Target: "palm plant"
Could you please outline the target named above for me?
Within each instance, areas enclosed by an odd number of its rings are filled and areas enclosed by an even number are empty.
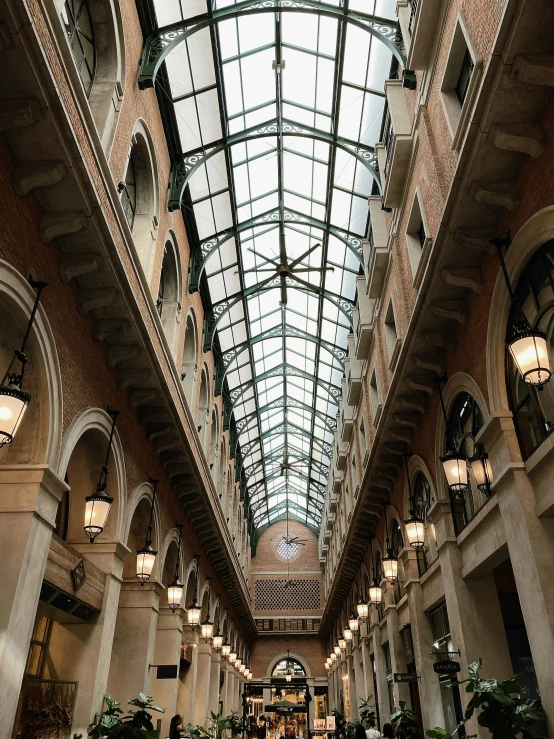
[[[376,714],[374,709],[371,703],[373,696],[371,695],[364,699],[360,698],[359,701],[359,712],[360,720],[363,722],[376,719]]]
[[[418,731],[417,716],[413,710],[407,708],[405,701],[399,701],[399,707],[396,711],[392,713],[390,718],[395,734],[402,732],[409,739],[416,736]]]

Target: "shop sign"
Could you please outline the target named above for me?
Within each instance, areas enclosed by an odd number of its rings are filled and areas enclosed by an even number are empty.
[[[332,715],[326,717],[326,726],[327,730],[331,731],[335,731],[336,727],[335,717],[336,716]]]
[[[393,679],[395,683],[414,682],[418,681],[418,675],[411,673],[394,673]]]
[[[460,672],[460,666],[459,662],[451,660],[440,660],[433,665],[434,671],[438,674],[455,674]]]
[[[72,576],[75,589],[76,591],[82,586],[86,579],[86,575],[85,571],[84,562],[82,558],[72,570]]]

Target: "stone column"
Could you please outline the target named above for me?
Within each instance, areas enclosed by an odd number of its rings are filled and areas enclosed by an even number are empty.
[[[373,668],[370,649],[370,634],[368,624],[366,623],[360,625],[360,651],[363,668],[363,672],[364,688],[363,687],[364,698],[371,695],[376,699],[373,677]]]
[[[354,668],[354,660],[352,652],[346,656],[346,668],[348,677],[349,689],[351,722],[358,719],[357,695],[356,686],[356,671]]]
[[[387,679],[387,668],[381,640],[381,629],[378,622],[378,617],[375,609],[373,608],[371,628],[374,648],[375,670],[375,674],[377,686],[377,695],[379,703],[379,715],[381,727],[386,723],[390,721],[390,716],[389,697]]]
[[[462,572],[462,557],[455,538],[449,502],[439,499],[430,511],[432,521],[434,522],[447,610],[454,650],[460,650],[461,679],[468,677],[467,665],[481,658],[483,659],[483,676],[500,680],[510,677],[513,673],[497,592],[492,573],[473,579],[464,579]],[[484,737],[489,734],[473,719],[468,726],[468,731]],[[464,710],[471,696],[460,690],[462,703]]]
[[[201,640],[196,650],[197,654],[198,663],[196,685],[196,692],[194,708],[194,724],[199,725],[206,726],[208,713],[210,682],[211,658],[211,645]]]
[[[167,607],[162,607],[159,613],[156,633],[154,655],[154,665],[174,665],[177,670],[177,677],[169,679],[157,679],[157,668],[153,668],[151,672],[151,694],[154,699],[154,704],[165,708],[166,713],[161,715],[162,721],[162,732],[160,736],[164,737],[169,734],[169,724],[172,716],[177,713],[178,679],[183,631],[183,609],[179,609],[174,613]]]
[[[103,698],[107,688],[121,585],[124,560],[129,551],[127,547],[117,542],[100,542],[93,544],[79,544],[71,546],[79,551],[91,562],[106,573],[102,609],[98,616],[89,623],[65,624],[53,623],[49,647],[50,653],[55,656],[55,673],[57,679],[78,680],[79,684],[75,705],[72,733],[82,733],[85,737],[87,728],[96,713],[102,710]]]
[[[150,694],[151,673],[150,664],[154,663],[154,652],[160,595],[163,587],[157,582],[146,582],[142,587],[138,581],[126,581],[122,583],[114,637],[108,684],[108,692],[123,704],[129,699],[137,696],[139,691]]]
[[[404,586],[407,592],[410,621],[417,674],[420,676],[419,687],[423,727],[424,731],[439,726],[445,728],[444,716],[438,676],[434,671],[433,666],[435,659],[431,653],[433,648],[433,640],[430,619],[424,611],[422,588],[420,583],[416,552],[411,548],[404,548],[400,554],[405,577]]]
[[[52,533],[55,526],[56,513],[62,494],[69,487],[45,465],[15,465],[0,467],[0,559],[4,564],[2,575],[2,595],[0,599],[0,684],[2,688],[2,708],[0,712],[0,736],[5,737],[11,736],[43,579]]]
[[[392,673],[406,672],[407,668],[405,650],[403,640],[399,631],[398,617],[394,597],[394,588],[388,581],[384,580],[381,583],[383,591],[383,600],[385,604],[385,614],[388,636],[388,641],[390,653]],[[411,708],[411,697],[408,683],[393,683],[393,690],[396,706],[398,706],[400,700],[405,701],[407,706]]]
[[[339,703],[340,708],[340,699],[342,694],[342,700],[344,708],[344,712],[346,713],[346,697],[344,687],[344,677],[348,675],[347,663],[346,662],[346,658],[341,652],[340,661],[340,666],[337,675],[338,679]]]
[[[497,495],[516,584],[542,700],[547,716],[549,734],[554,735],[554,619],[554,536],[550,518],[539,518],[537,514],[537,501],[532,482],[521,459],[517,438],[511,414],[503,417],[494,415],[479,436],[488,451],[494,476],[494,490]],[[535,470],[536,477],[549,491],[551,487],[549,467],[543,467],[542,477],[540,467]]]
[[[367,698],[369,694],[366,690],[365,679],[365,671],[362,653],[362,643],[359,637],[355,637],[356,644],[353,647],[353,661],[355,673],[355,683],[357,703],[356,707],[357,711],[357,716],[359,716],[359,706],[360,700]]]
[[[219,713],[219,691],[220,681],[221,659],[221,655],[213,650],[212,655],[210,673],[209,704],[209,711],[213,711],[215,714]]]
[[[222,660],[220,665],[220,669],[223,674],[222,698],[223,704],[223,713],[226,715],[230,715],[231,711],[228,704],[228,698],[229,676],[229,666],[227,660]]]
[[[198,661],[198,649],[197,649],[199,638],[197,632],[188,626],[183,629],[182,639],[188,650],[190,665],[184,674],[183,678],[179,680],[177,699],[177,711],[183,718],[183,723],[193,723],[194,719],[194,714]]]

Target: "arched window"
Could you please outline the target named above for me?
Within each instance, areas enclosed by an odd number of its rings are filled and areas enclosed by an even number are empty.
[[[168,239],[165,245],[156,303],[156,308],[161,320],[162,326],[172,353],[176,354],[176,340],[178,333],[180,306],[179,300],[180,296],[180,274],[176,246],[172,240]]]
[[[95,34],[88,0],[66,0],[62,10],[62,17],[68,40],[86,96],[90,97],[96,73],[96,45]]]
[[[135,127],[124,180],[119,184],[121,202],[143,270],[148,281],[150,280],[152,268],[158,216],[158,194],[156,164],[150,137],[145,126],[142,121],[138,121]]]
[[[284,658],[276,664],[272,671],[272,677],[284,677],[287,673],[287,667],[292,671],[292,676],[299,677],[306,676],[306,671],[302,664],[297,660],[291,657],[289,658]]]
[[[218,441],[218,418],[216,409],[213,409],[211,417],[210,442],[209,457],[209,466],[214,480],[216,479],[217,471]]]
[[[422,561],[418,560],[418,565],[422,564],[425,570],[436,558],[437,554],[433,525],[428,521],[428,513],[432,503],[431,488],[426,476],[423,472],[419,471],[416,475],[413,485],[413,490],[415,509],[415,513],[424,521],[424,544]]]
[[[205,452],[207,451],[207,431],[209,424],[209,412],[208,405],[209,401],[208,378],[206,369],[202,369],[201,378],[197,419],[197,428],[201,445]]]
[[[85,94],[89,101],[90,111],[94,120],[104,151],[108,152],[112,144],[125,83],[125,60],[123,51],[124,47],[119,3],[112,0],[66,0],[61,9],[61,19],[66,35],[69,47]]]
[[[197,335],[194,314],[189,313],[186,323],[184,345],[181,372],[181,379],[186,399],[189,403],[189,407],[192,407],[195,394],[197,369]]]
[[[448,417],[447,438],[447,447],[458,450],[463,436],[469,432],[474,438],[483,426],[484,420],[481,410],[473,397],[467,392],[459,393],[453,403]],[[476,511],[487,501],[486,493],[478,488],[470,470],[468,470],[468,486],[462,491],[451,496],[452,513],[456,535],[465,527],[474,516]],[[464,450],[469,458],[475,453],[472,442],[469,438],[465,443]]]
[[[554,383],[547,383],[541,391],[524,381],[514,362],[510,351],[506,349],[506,369],[509,399],[522,456],[526,460],[554,430]],[[536,252],[527,264],[519,280],[515,290],[515,299],[517,306],[511,310],[522,310],[531,325],[536,325],[546,333],[550,365],[554,365],[554,241],[549,241]],[[508,325],[508,331],[513,322],[511,316]]]

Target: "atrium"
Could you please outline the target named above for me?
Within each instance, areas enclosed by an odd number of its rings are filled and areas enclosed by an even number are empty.
[[[458,684],[478,675],[499,681],[507,736],[554,736],[554,446],[554,191],[554,6],[545,0],[12,0],[0,6],[0,43],[5,67],[0,82],[0,497],[0,555],[4,563],[0,621],[0,739],[155,738],[359,739],[372,722],[390,738],[487,736],[497,730],[470,702],[477,687]]]

